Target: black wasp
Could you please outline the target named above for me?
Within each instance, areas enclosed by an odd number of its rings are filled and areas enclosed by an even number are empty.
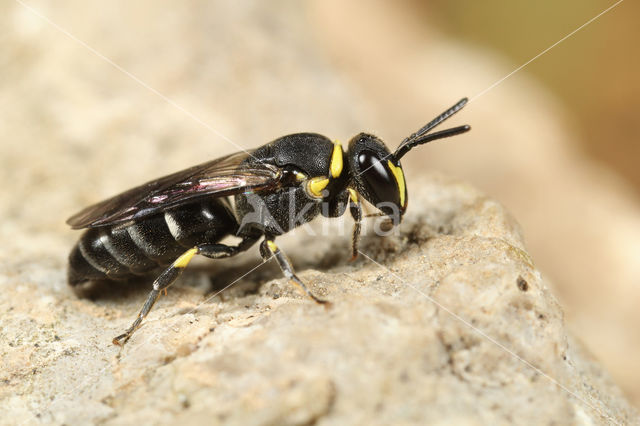
[[[245,251],[261,239],[260,252],[265,260],[274,256],[284,274],[317,303],[327,303],[312,294],[296,275],[289,260],[274,242],[275,238],[321,214],[327,217],[339,217],[345,213],[347,206],[355,222],[352,239],[352,255],[356,256],[362,216],[360,197],[377,207],[380,215],[387,216],[396,225],[400,222],[407,206],[407,188],[400,162],[401,157],[417,145],[467,132],[471,128],[467,125],[432,133],[428,133],[468,103],[466,97],[404,140],[393,153],[374,135],[361,133],[352,138],[345,153],[340,143],[314,133],[301,133],[284,136],[250,152],[241,152],[207,162],[147,183],[82,210],[66,222],[75,229],[88,228],[69,255],[68,281],[73,288],[87,282],[125,279],[148,273],[160,266],[166,267],[155,280],[151,291],[141,311],[129,329],[112,340],[116,344],[124,344],[141,324],[162,291],[167,289],[178,277],[196,253],[214,259],[230,257]],[[234,246],[218,243],[229,234],[241,237],[241,242]]]

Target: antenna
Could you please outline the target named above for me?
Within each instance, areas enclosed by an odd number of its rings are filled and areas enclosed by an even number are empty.
[[[449,137],[464,133],[471,129],[470,125],[465,125],[440,131],[430,134],[427,133],[467,105],[468,99],[464,98],[444,112],[420,129],[403,140],[394,153],[393,156],[396,162],[414,147],[435,140]]]

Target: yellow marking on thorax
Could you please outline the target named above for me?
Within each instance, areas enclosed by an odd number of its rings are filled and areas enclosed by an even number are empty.
[[[328,178],[322,176],[320,177],[315,177],[309,180],[307,184],[308,186],[308,190],[313,196],[318,197],[322,197],[322,191],[325,189],[329,182]]]
[[[270,250],[274,253],[278,250],[278,248],[276,244],[272,241],[268,240],[267,243],[268,246]]]
[[[350,194],[351,201],[356,204],[358,203],[358,197],[357,193],[354,189],[350,188],[348,188],[348,190]]]
[[[180,256],[173,264],[174,267],[179,268],[186,268],[186,267],[193,257],[198,251],[198,249],[196,248],[192,248],[187,251]]]
[[[395,166],[390,159],[388,161],[388,165],[394,176],[398,185],[399,192],[400,198],[400,203],[401,207],[405,208],[405,196],[406,188],[404,175],[401,166]]]
[[[333,178],[339,177],[342,171],[343,167],[343,152],[341,144],[337,139],[334,143],[334,146],[331,158],[330,167],[330,173]]]

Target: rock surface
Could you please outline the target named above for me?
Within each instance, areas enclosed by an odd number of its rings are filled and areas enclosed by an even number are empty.
[[[410,211],[400,237],[364,239],[362,250],[401,278],[364,258],[348,264],[348,238],[312,237],[300,232],[282,242],[304,279],[336,304],[326,312],[297,295],[272,264],[264,266],[196,309],[199,304],[259,264],[255,253],[224,262],[198,262],[158,305],[130,345],[121,354],[108,342],[129,324],[146,295],[145,288],[115,288],[94,301],[76,299],[65,284],[65,258],[77,235],[63,223],[77,209],[147,180],[239,149],[255,147],[285,133],[313,130],[344,141],[361,130],[373,131],[392,145],[463,94],[472,94],[514,68],[488,53],[444,39],[435,26],[409,20],[386,2],[312,2],[277,1],[107,2],[100,6],[72,0],[65,2],[29,2],[34,9],[177,104],[177,109],[17,2],[1,3],[0,71],[0,180],[3,184],[0,202],[0,363],[0,423],[126,422],[144,416],[159,422],[185,417],[241,423],[248,419],[313,423],[314,416],[329,422],[427,418],[445,423],[464,418],[477,423],[493,419],[526,423],[553,415],[580,424],[607,422],[607,416],[633,424],[635,414],[597,364],[590,359],[565,329],[575,330],[631,397],[640,395],[638,320],[638,206],[608,174],[582,161],[572,148],[564,110],[523,72],[452,119],[452,125],[468,122],[475,127],[470,135],[418,150],[403,159],[410,189]],[[524,225],[528,251],[569,313],[564,326],[559,309],[529,265],[521,239],[499,206],[464,186],[422,172],[439,169],[468,180],[508,206]],[[547,373],[605,415],[565,393],[477,335],[403,283],[402,278]],[[481,275],[482,281],[464,279]]]
[[[628,424],[639,421],[636,413],[603,371],[567,333],[560,308],[525,249],[518,226],[499,204],[466,185],[433,175],[412,193],[411,208],[398,233],[384,237],[369,235],[363,239],[361,259],[349,264],[348,237],[309,235],[322,232],[325,222],[284,239],[283,245],[306,282],[317,293],[335,303],[327,310],[300,295],[269,262],[247,275],[260,261],[251,255],[225,261],[202,261],[158,303],[147,321],[122,350],[110,344],[110,339],[129,325],[146,296],[145,288],[115,287],[96,301],[75,298],[65,286],[62,264],[27,265],[2,273],[2,325],[0,410],[9,423],[35,422],[128,424],[141,423],[170,424],[456,424]],[[348,223],[329,225],[329,234],[339,234]]]

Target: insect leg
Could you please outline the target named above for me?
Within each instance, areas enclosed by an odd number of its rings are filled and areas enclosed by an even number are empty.
[[[265,261],[269,259],[272,254],[277,261],[282,271],[287,278],[299,287],[312,299],[317,303],[322,304],[330,304],[330,302],[321,299],[311,293],[302,280],[296,275],[290,262],[284,253],[280,250],[272,239],[265,239],[260,246],[260,251],[262,256]]]
[[[246,238],[236,246],[229,246],[221,244],[202,244],[186,251],[167,268],[160,275],[153,283],[153,287],[138,316],[130,327],[122,334],[113,339],[113,343],[117,345],[122,345],[126,343],[132,335],[140,326],[143,320],[150,311],[158,298],[161,292],[166,290],[179,277],[193,257],[197,254],[216,259],[232,256],[242,251],[246,250],[257,241],[257,238]]]
[[[224,258],[233,256],[248,249],[255,244],[260,237],[246,237],[236,246],[230,246],[222,244],[203,244],[198,246],[199,252],[197,253],[209,258],[216,259]]]
[[[352,257],[350,260],[352,261],[356,259],[358,255],[358,246],[360,235],[361,228],[362,210],[356,191],[350,188],[349,187],[350,199],[350,213],[355,222],[354,225],[352,237]]]
[[[177,279],[193,257],[199,251],[197,247],[188,250],[177,259],[166,269],[156,279],[153,283],[153,287],[146,300],[138,316],[130,327],[122,334],[113,339],[113,343],[117,345],[124,345],[135,331],[139,328],[143,320],[152,308],[159,296],[161,291],[166,289]]]

